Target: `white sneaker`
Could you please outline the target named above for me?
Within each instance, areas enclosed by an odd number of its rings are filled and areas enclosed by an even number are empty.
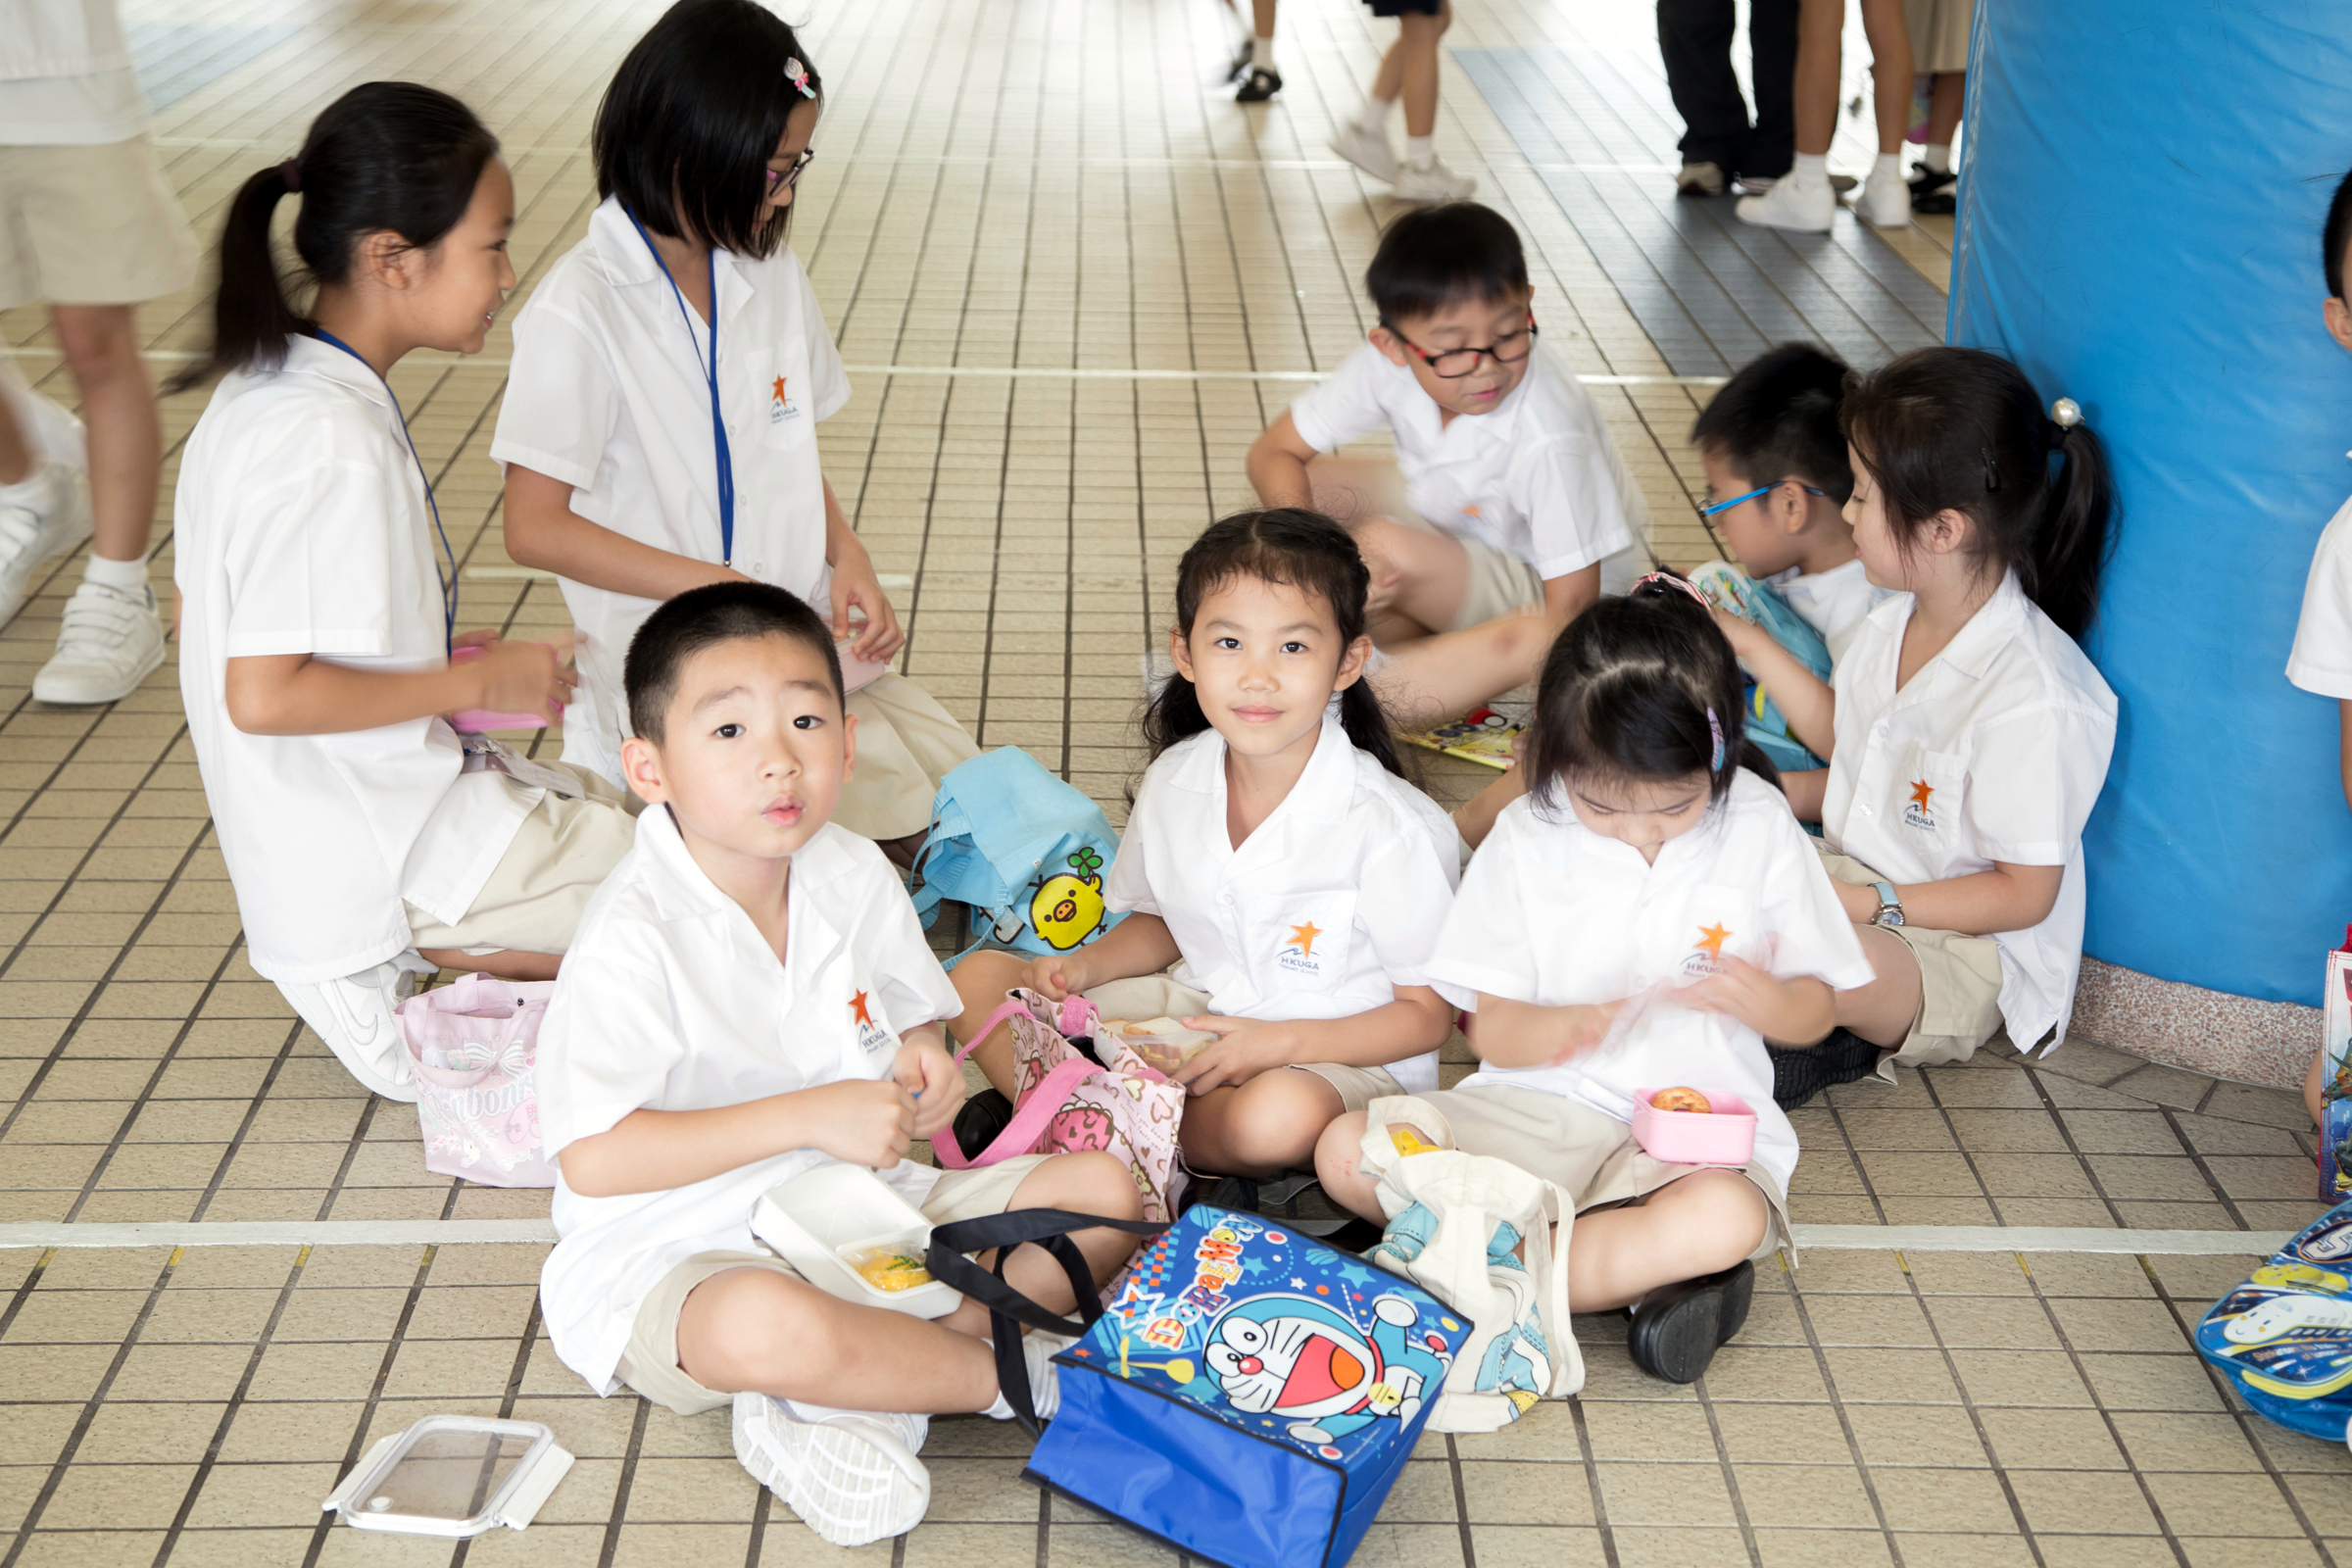
[[[417,977],[432,975],[435,967],[412,951],[364,972],[318,983],[276,983],[282,995],[356,1079],[371,1092],[389,1100],[412,1103],[418,1099],[395,1007],[414,991]]]
[[[165,660],[165,635],[153,589],[144,587],[136,597],[85,579],[65,606],[56,653],[35,676],[31,692],[37,702],[54,705],[92,705],[117,701],[130,694]]]
[[[1721,166],[1711,161],[1683,164],[1676,179],[1677,195],[1711,197],[1723,195],[1727,185],[1725,173]]]
[[[1801,187],[1790,177],[1782,177],[1766,194],[1741,198],[1736,208],[1739,219],[1751,224],[1799,231],[1825,232],[1832,228],[1838,209],[1837,193],[1826,183]]]
[[[1867,223],[1880,228],[1894,228],[1912,224],[1913,215],[1910,188],[1898,171],[1888,171],[1883,173],[1875,172],[1865,182],[1855,204],[1856,212]]]
[[[928,1416],[837,1410],[753,1393],[736,1394],[732,1413],[734,1451],[741,1465],[823,1539],[846,1548],[904,1534],[922,1522],[932,1490],[927,1470],[916,1456],[927,1435]]]
[[[1329,149],[1376,179],[1385,182],[1395,182],[1398,173],[1398,161],[1385,135],[1365,130],[1360,123],[1349,122],[1337,131],[1327,142]]]
[[[1427,170],[1407,167],[1399,171],[1392,183],[1392,194],[1399,200],[1433,203],[1468,199],[1478,188],[1475,178],[1460,175],[1451,171],[1439,158]]]
[[[13,618],[24,604],[34,570],[54,556],[91,537],[92,523],[85,479],[78,472],[52,463],[11,489],[19,499],[0,496],[0,625]]]
[[[1075,1342],[1071,1338],[1041,1332],[1033,1332],[1023,1337],[1021,1344],[1029,1378],[1033,1412],[1040,1422],[1051,1421],[1058,1411],[1058,1370],[1052,1357]],[[992,1420],[1014,1420],[1017,1416],[1005,1396],[1001,1391],[996,1402],[981,1413]]]

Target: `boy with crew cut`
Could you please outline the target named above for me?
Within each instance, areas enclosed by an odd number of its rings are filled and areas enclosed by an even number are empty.
[[[972,1300],[935,1321],[845,1301],[815,1289],[755,1240],[749,1221],[762,1194],[829,1160],[869,1167],[936,1224],[1017,1208],[1050,1207],[1132,1222],[1142,1206],[1126,1168],[1105,1153],[1020,1156],[977,1171],[944,1172],[906,1159],[909,1145],[950,1125],[964,1092],[937,1022],[961,1009],[881,851],[829,821],[857,750],[830,627],[801,600],[773,585],[729,581],[690,590],[658,607],[634,636],[623,672],[632,732],[621,751],[628,783],[646,802],[634,848],[598,891],[582,920],[541,1033],[538,1079],[545,1147],[561,1167],[552,1209],[561,1241],[542,1273],[542,1306],[558,1354],[606,1396],[623,1385],[683,1415],[732,1404],[737,1457],[826,1540],[849,1546],[912,1529],[926,1510],[930,1481],[918,1458],[930,1412],[1013,1413],[998,1387],[987,1312]],[[1016,1289],[1058,1312],[1074,1306],[1068,1280],[1040,1250],[1020,1250],[1004,1271]],[[1097,1227],[1073,1235],[1099,1282],[1108,1281],[1135,1247],[1134,1236]],[[1023,1344],[1039,1415],[1058,1404],[1048,1340]]]
[[[1533,678],[1553,636],[1601,594],[1603,563],[1622,555],[1626,581],[1646,567],[1647,508],[1591,397],[1564,365],[1541,344],[1521,239],[1502,216],[1478,203],[1456,202],[1406,212],[1387,229],[1364,279],[1379,319],[1366,344],[1270,424],[1250,451],[1247,470],[1263,506],[1313,507],[1348,523],[1373,571],[1373,639],[1382,649],[1516,616],[1533,633],[1484,651],[1471,642],[1436,660],[1437,646],[1375,666],[1372,679],[1387,703],[1399,679],[1446,685],[1454,712]],[[1384,426],[1393,433],[1404,506],[1392,505],[1381,493],[1395,489],[1355,465],[1314,460]],[[1472,690],[1458,686],[1466,656],[1493,668]]]

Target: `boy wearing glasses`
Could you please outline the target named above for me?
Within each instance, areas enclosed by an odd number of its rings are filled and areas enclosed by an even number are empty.
[[[1646,506],[1591,397],[1558,359],[1540,346],[1521,240],[1507,220],[1484,205],[1459,202],[1409,211],[1388,228],[1365,278],[1380,322],[1341,368],[1276,418],[1251,447],[1247,471],[1263,505],[1312,507],[1343,520],[1356,537],[1372,572],[1373,637],[1383,647],[1516,616],[1523,629],[1474,704],[1533,678],[1553,636],[1600,595],[1604,563],[1623,554],[1626,582],[1646,567]],[[1385,425],[1393,434],[1405,506],[1383,505],[1385,485],[1356,466],[1312,461]],[[1374,673],[1386,702],[1396,674],[1392,667]]]

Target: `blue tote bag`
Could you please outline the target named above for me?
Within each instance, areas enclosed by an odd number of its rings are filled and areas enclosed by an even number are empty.
[[[970,907],[972,946],[991,939],[1032,956],[1067,952],[1094,940],[1124,916],[1106,910],[1102,892],[1103,876],[1118,851],[1118,839],[1098,805],[1018,748],[1003,746],[956,766],[944,777],[935,800],[932,825],[914,860],[922,882],[910,895],[924,928],[934,925],[943,899],[962,902]]]
[[[1402,1471],[1471,1325],[1415,1287],[1263,1217],[1196,1205],[1136,1258],[1123,1292],[1086,1335],[1057,1356],[1060,1409],[1033,1451],[1026,1476],[1200,1558],[1232,1568],[1338,1568],[1349,1558]]]

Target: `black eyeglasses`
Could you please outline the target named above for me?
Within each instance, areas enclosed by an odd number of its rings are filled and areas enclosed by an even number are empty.
[[[1446,379],[1463,378],[1475,372],[1482,359],[1491,358],[1500,365],[1514,365],[1525,361],[1532,352],[1538,329],[1531,312],[1526,329],[1499,337],[1494,344],[1481,347],[1466,347],[1432,353],[1406,339],[1395,325],[1383,319],[1380,324],[1430,368],[1435,376]]]
[[[790,168],[783,172],[766,170],[767,190],[771,196],[778,190],[795,185],[799,177],[816,155],[813,149],[803,149],[795,158]]]

